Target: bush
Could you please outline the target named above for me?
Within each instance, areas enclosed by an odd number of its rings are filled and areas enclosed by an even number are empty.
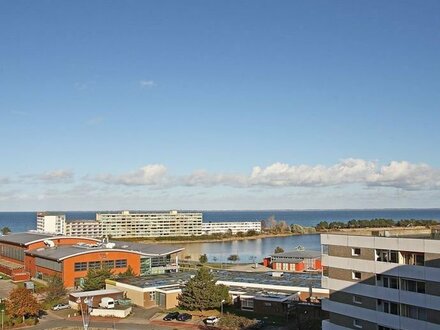
[[[248,319],[248,318],[227,313],[225,314],[220,319],[219,324],[222,328],[231,329],[243,329],[250,328],[255,325],[256,321]]]

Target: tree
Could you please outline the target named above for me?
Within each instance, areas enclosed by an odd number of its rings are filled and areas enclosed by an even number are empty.
[[[240,260],[239,256],[237,255],[231,255],[226,259],[229,261],[235,262],[236,261]]]
[[[10,233],[11,231],[11,229],[9,227],[5,226],[6,227],[2,227],[0,230],[2,234],[2,235],[6,235]]]
[[[282,248],[283,247],[277,246],[274,251],[275,254],[279,253],[283,253],[284,251],[284,249]]]
[[[24,322],[26,317],[38,316],[39,312],[41,308],[36,299],[33,295],[31,291],[22,287],[17,287],[10,292],[8,299],[6,303],[6,309],[8,314],[13,317],[22,317]]]
[[[126,277],[132,277],[137,276],[133,269],[130,265],[128,265],[127,270],[125,272],[118,274],[118,276],[123,278]]]
[[[222,303],[222,299],[229,303],[230,299],[228,289],[225,285],[217,285],[213,276],[206,267],[201,267],[195,276],[188,281],[182,290],[182,292],[178,297],[179,307],[188,310],[206,310],[220,307]]]
[[[199,262],[203,264],[203,263],[207,263],[208,262],[208,258],[206,254],[204,254],[199,257]]]
[[[99,290],[104,288],[105,286],[105,280],[112,277],[112,272],[111,270],[106,268],[101,268],[103,269],[89,269],[83,283],[82,288],[85,291]]]
[[[48,302],[52,302],[56,301],[65,296],[67,292],[62,279],[60,276],[54,275],[49,278],[48,282],[47,295],[45,301]]]

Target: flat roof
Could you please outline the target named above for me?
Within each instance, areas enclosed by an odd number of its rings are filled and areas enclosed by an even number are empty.
[[[211,271],[217,281],[227,282],[242,283],[244,288],[246,283],[268,285],[306,287],[321,288],[321,274],[303,273],[283,273],[283,276],[279,277],[273,277],[272,272],[266,273],[259,273],[241,272],[221,270]],[[158,287],[163,287],[180,284],[183,284],[196,274],[195,273],[189,272],[177,272],[179,273],[174,273],[125,278],[114,280],[117,282],[123,283],[141,288]],[[240,285],[232,285],[235,287],[240,287]],[[248,288],[244,290],[249,290]]]
[[[104,290],[84,291],[77,292],[73,292],[68,295],[70,295],[76,298],[82,297],[99,296],[111,294],[123,293],[124,292],[118,289],[106,289]]]
[[[110,252],[115,251],[136,253],[142,255],[154,257],[155,256],[162,256],[182,251],[185,248],[174,248],[168,245],[148,244],[125,242],[118,241],[120,242],[114,242],[115,246],[111,248],[105,246],[105,244],[94,244],[93,246],[89,244],[73,245],[64,245],[52,247],[41,248],[33,250],[27,250],[26,254],[56,261],[60,261],[77,255],[85,254],[95,252]]]
[[[271,257],[293,258],[299,259],[308,258],[317,258],[321,257],[321,253],[320,251],[308,250],[297,250],[295,251],[294,251],[279,253],[271,255]]]
[[[27,245],[35,241],[44,240],[44,239],[48,239],[55,236],[52,234],[47,233],[27,232],[22,232],[18,233],[10,233],[7,235],[0,236],[0,243],[4,242],[5,243],[22,245],[23,246]]]

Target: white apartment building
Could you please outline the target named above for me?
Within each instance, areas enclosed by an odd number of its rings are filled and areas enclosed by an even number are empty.
[[[99,238],[103,237],[102,230],[102,226],[100,222],[92,220],[76,220],[72,221],[66,222],[65,231],[65,235],[70,236],[84,237],[95,238]]]
[[[107,235],[118,238],[125,237],[164,237],[187,236],[198,236],[202,235],[202,213],[198,212],[180,212],[176,211],[164,212],[136,212],[125,211],[121,212],[97,213],[95,218],[101,225],[102,235]]]
[[[229,231],[233,234],[237,234],[239,232],[245,233],[251,230],[253,230],[257,232],[261,232],[261,221],[249,222],[236,222],[232,221],[230,222],[207,222],[202,224],[202,230],[203,234],[207,235],[225,233]]]
[[[57,234],[64,234],[65,232],[66,217],[65,214],[48,212],[38,212],[37,215],[37,231],[40,232],[50,233]]]
[[[330,289],[330,298],[323,300],[322,308],[329,312],[329,320],[323,321],[322,329],[329,330],[363,329],[368,330],[429,330],[440,329],[440,240],[429,237],[403,237],[361,236],[341,234],[321,234],[323,272],[322,287]]]

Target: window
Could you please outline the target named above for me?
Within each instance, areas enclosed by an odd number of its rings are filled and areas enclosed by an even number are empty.
[[[421,320],[426,320],[427,318],[427,313],[425,308],[423,308],[415,306],[403,304],[401,304],[401,315],[410,318]]]
[[[379,325],[378,328],[378,330],[397,330],[393,328],[392,328]]]
[[[100,269],[101,267],[101,262],[99,261],[91,261],[93,262],[89,262],[88,265],[89,269]]]
[[[322,254],[327,255],[328,255],[328,251],[329,249],[327,244],[323,244],[322,247]]]
[[[377,250],[376,251],[376,261],[398,263],[398,252],[394,250],[383,250],[379,249]]]
[[[323,266],[322,269],[322,275],[326,277],[330,276],[329,275],[329,267],[327,266]]]
[[[401,279],[401,289],[407,291],[422,293],[425,293],[425,282],[412,280],[408,279]]]
[[[422,253],[408,252],[404,252],[402,251],[401,253],[403,261],[403,263],[409,265],[413,265],[424,266],[424,254]]]
[[[75,273],[77,271],[86,271],[87,269],[87,262],[78,262],[74,264],[74,269]]]
[[[361,249],[359,248],[352,248],[352,256],[360,256],[361,253]]]
[[[359,280],[361,280],[361,272],[355,271],[353,271],[352,274],[352,279]]]
[[[107,260],[103,261],[103,265],[102,263],[103,268],[110,269],[116,268],[115,267],[115,261],[113,260]]]
[[[399,289],[399,281],[398,277],[386,276],[381,276],[377,275],[376,278],[376,284],[377,286],[389,288],[394,289]]]
[[[253,310],[254,308],[254,303],[253,299],[248,299],[244,298],[242,299],[241,300],[241,307],[242,309]]]
[[[354,327],[362,329],[362,324],[361,320],[358,319],[354,319],[353,321],[353,325]]]
[[[358,304],[362,304],[362,297],[355,295],[353,297],[353,303]]]
[[[397,315],[399,315],[399,305],[396,303],[391,302],[387,301],[383,301],[383,303],[380,299],[378,302],[378,306],[380,306],[383,308],[379,309],[385,313]]]
[[[127,266],[127,260],[125,259],[121,259],[123,260],[116,260],[115,263],[115,268],[126,268]]]

